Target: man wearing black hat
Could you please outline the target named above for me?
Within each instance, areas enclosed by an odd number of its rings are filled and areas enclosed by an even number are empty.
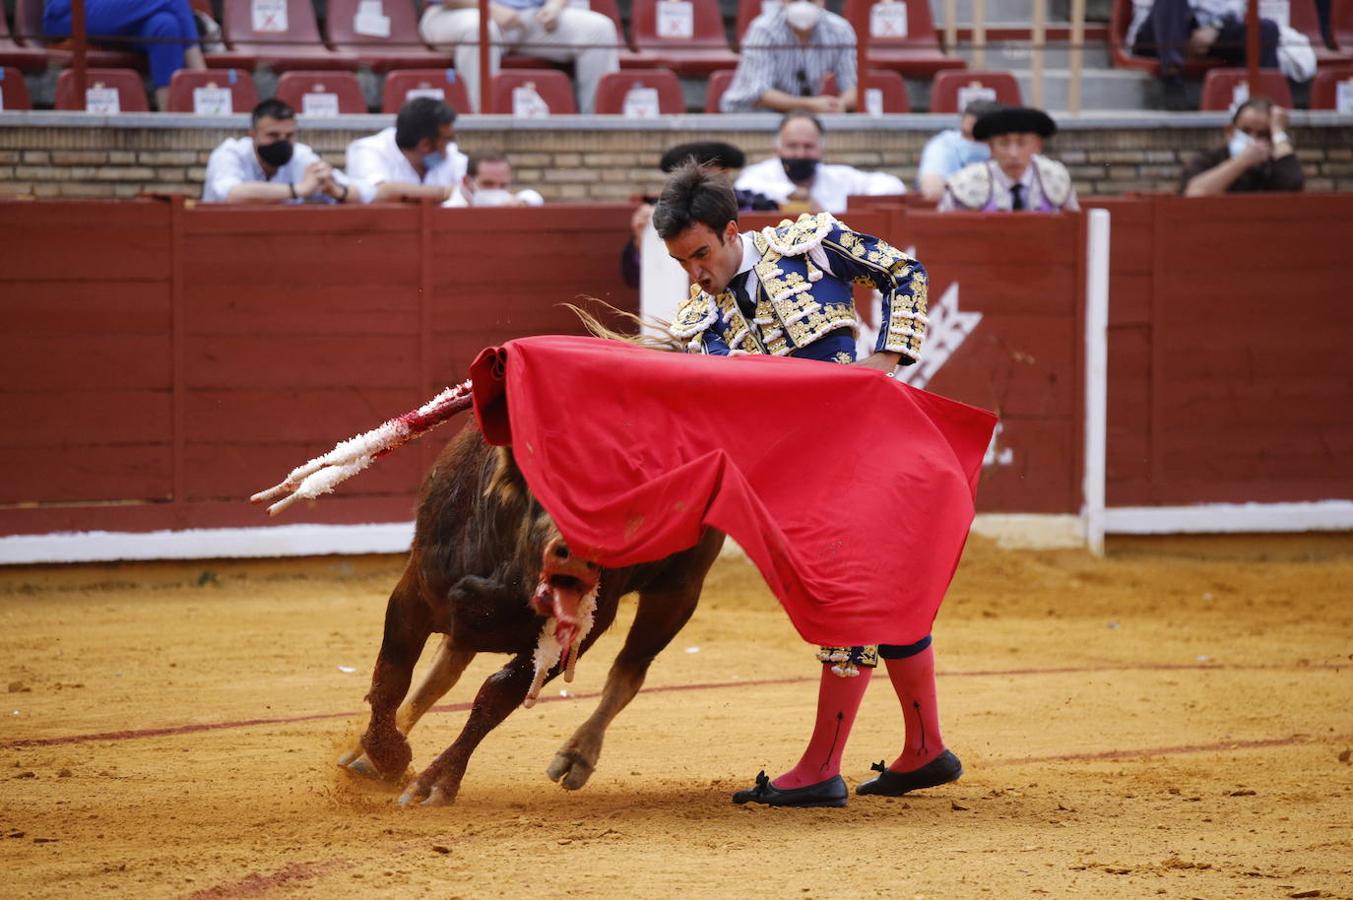
[[[992,156],[990,160],[969,165],[950,178],[939,206],[940,211],[1049,212],[1078,210],[1077,197],[1068,172],[1062,164],[1042,156],[1043,140],[1056,133],[1056,123],[1044,112],[1033,108],[1013,107],[989,112],[978,119],[973,128],[974,137],[989,144]]]

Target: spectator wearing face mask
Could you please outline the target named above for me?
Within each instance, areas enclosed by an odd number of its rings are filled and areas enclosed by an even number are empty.
[[[202,201],[209,203],[258,203],[291,204],[307,202],[339,203],[358,199],[346,176],[319,158],[309,146],[295,141],[297,132],[296,113],[287,103],[270,98],[254,107],[248,136],[225,141],[212,152],[207,165]]]
[[[850,23],[842,17],[823,8],[826,0],[793,0],[755,18],[745,35],[735,76],[719,101],[723,113],[764,109],[782,112],[798,110],[814,113],[837,113],[855,108],[857,97],[856,36]],[[825,95],[823,90],[825,75],[833,72],[840,95]]]
[[[968,165],[990,159],[990,146],[973,138],[973,127],[979,117],[1002,108],[998,103],[986,100],[976,100],[967,104],[960,119],[960,128],[947,129],[933,136],[923,148],[918,169],[918,186],[921,193],[927,200],[938,201],[943,195],[947,180]]]
[[[1180,194],[1192,197],[1244,192],[1275,191],[1298,192],[1304,190],[1304,174],[1286,130],[1287,111],[1267,99],[1257,97],[1240,104],[1224,132],[1228,143],[1224,146],[1201,152],[1185,167],[1180,180]]]
[[[397,114],[395,126],[348,144],[346,159],[348,176],[359,191],[363,202],[413,200],[429,197],[444,202],[451,198],[467,169],[467,159],[456,147],[454,129],[455,111],[443,101],[428,97],[416,97],[406,102]]]
[[[1041,155],[1044,140],[1056,133],[1056,123],[1042,110],[1016,107],[989,112],[978,118],[973,128],[974,138],[990,144],[991,160],[970,164],[950,178],[939,206],[941,212],[959,210],[993,212],[1040,212],[1075,211],[1080,207],[1066,167]]]
[[[839,213],[845,211],[850,195],[900,195],[906,192],[905,184],[897,177],[887,173],[862,171],[849,166],[824,163],[825,131],[820,121],[810,112],[795,111],[784,115],[776,139],[776,156],[752,165],[743,170],[735,183],[736,189],[761,194],[778,204],[781,210],[789,213],[824,212]]]
[[[530,189],[514,191],[512,168],[506,156],[499,152],[491,151],[477,154],[470,157],[466,174],[457,190],[445,204],[449,207],[523,207],[543,205],[545,199],[537,192]]]

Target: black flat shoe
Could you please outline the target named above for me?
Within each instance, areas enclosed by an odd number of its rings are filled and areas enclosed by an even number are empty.
[[[739,805],[752,802],[779,807],[845,807],[848,801],[848,789],[840,775],[815,784],[793,789],[781,789],[774,786],[763,770],[758,774],[754,788],[737,791],[732,796],[732,802]]]
[[[880,773],[878,777],[857,786],[856,793],[862,795],[900,796],[913,791],[934,787],[953,782],[959,779],[963,773],[961,762],[951,751],[947,750],[924,766],[911,772],[899,773],[888,770],[884,761],[872,765],[871,769]]]

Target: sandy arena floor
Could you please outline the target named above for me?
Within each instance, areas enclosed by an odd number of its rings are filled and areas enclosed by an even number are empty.
[[[647,689],[613,726],[596,775],[582,792],[565,793],[542,774],[558,745],[588,713],[634,606],[580,666],[573,696],[517,712],[480,747],[453,808],[400,810],[395,790],[354,778],[333,764],[342,744],[359,728],[385,600],[401,565],[393,558],[0,569],[0,676],[7,685],[0,742],[0,896],[580,896],[953,897],[986,896],[1353,897],[1353,544],[1346,539],[1118,544],[1107,561],[1072,552],[1007,552],[974,538],[936,630],[945,735],[968,769],[961,782],[906,799],[854,798],[847,810],[735,808],[727,797],[764,767],[773,774],[793,763],[811,721],[816,665],[752,569],[735,558],[719,562],[694,620],[653,668]],[[847,781],[864,780],[870,762],[896,755],[902,721],[885,675],[870,690],[846,756]],[[413,733],[415,765],[424,765],[455,736],[465,712],[431,713]],[[444,702],[459,709],[503,657],[480,657]]]

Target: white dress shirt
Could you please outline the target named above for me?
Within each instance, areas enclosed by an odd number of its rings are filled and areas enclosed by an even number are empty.
[[[249,182],[284,184],[299,184],[303,179],[306,168],[320,158],[307,144],[295,143],[292,158],[271,177],[262,169],[250,137],[246,136],[235,139],[227,139],[211,153],[206,170],[202,201],[208,203],[228,202],[230,191],[239,184]],[[288,203],[317,202],[337,202],[326,194],[318,191],[310,196],[285,201]],[[340,184],[349,185],[349,180],[340,170],[334,169],[334,177]]]
[[[905,194],[905,184],[897,177],[887,173],[862,171],[846,165],[819,162],[809,193],[810,198],[823,210],[834,214],[846,211],[848,195],[882,195]],[[788,179],[778,156],[745,167],[735,183],[737,189],[758,192],[782,205],[798,187]]]
[[[374,199],[378,186],[384,183],[417,184],[455,189],[465,174],[469,159],[452,143],[448,145],[443,160],[420,177],[395,142],[395,127],[390,127],[376,134],[349,143],[346,153],[347,174],[360,195],[362,202],[369,203]]]

